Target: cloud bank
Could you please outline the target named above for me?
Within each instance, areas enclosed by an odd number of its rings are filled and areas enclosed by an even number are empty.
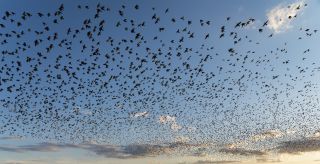
[[[96,155],[103,156],[109,158],[114,158],[123,159],[145,157],[153,157],[159,155],[168,155],[175,154],[184,153],[192,155],[194,152],[189,150],[197,150],[203,148],[209,147],[209,144],[192,144],[181,142],[173,142],[166,144],[159,145],[143,144],[135,144],[122,146],[114,145],[109,145],[89,143],[79,144],[64,144],[46,143],[42,143],[30,145],[12,146],[0,146],[0,151],[15,152],[15,153],[36,152],[56,152],[61,151],[64,149],[80,149],[95,153]]]
[[[287,141],[280,143],[278,147],[276,147],[276,150],[278,150],[280,154],[281,153],[295,154],[299,154],[305,152],[320,151],[320,140],[317,138],[305,138],[307,139],[303,139],[297,140]]]

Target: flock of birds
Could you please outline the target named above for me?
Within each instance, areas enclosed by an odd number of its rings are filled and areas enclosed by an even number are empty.
[[[237,139],[246,137],[265,129],[297,128],[308,130],[303,120],[315,120],[317,113],[312,111],[319,105],[317,89],[319,83],[305,80],[316,76],[320,69],[317,62],[309,59],[310,47],[298,52],[289,51],[289,40],[268,51],[263,42],[276,37],[268,27],[268,19],[261,24],[252,17],[238,22],[231,17],[224,18],[224,25],[215,24],[213,20],[200,19],[196,20],[183,16],[171,15],[170,9],[162,9],[150,8],[153,14],[136,17],[133,13],[139,13],[142,7],[138,5],[132,6],[123,5],[118,8],[113,8],[99,3],[95,6],[81,5],[74,6],[78,12],[89,14],[73,19],[64,15],[66,8],[62,3],[55,12],[23,12],[5,11],[0,22],[1,51],[0,76],[0,104],[1,108],[0,129],[1,135],[12,135],[70,142],[80,142],[91,140],[120,143],[147,142],[161,141],[168,142],[176,135],[184,135],[194,142],[217,140],[229,142],[231,136]],[[318,29],[301,28],[297,40],[302,40],[317,36]],[[307,3],[302,6],[287,6],[298,10],[307,7]],[[298,19],[297,15],[290,15],[287,19]],[[245,32],[247,30],[253,30],[252,34]],[[261,41],[249,34],[260,37]],[[254,24],[258,29],[251,29]],[[299,54],[293,58],[291,54]]]

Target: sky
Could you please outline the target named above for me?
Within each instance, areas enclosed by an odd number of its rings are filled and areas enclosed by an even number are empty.
[[[181,163],[316,163],[320,161],[319,100],[319,36],[320,22],[316,19],[320,12],[320,0],[268,0],[256,1],[252,0],[198,1],[187,0],[165,1],[146,0],[128,1],[62,1],[23,1],[0,1],[1,16],[0,25],[1,60],[0,69],[0,163]]]

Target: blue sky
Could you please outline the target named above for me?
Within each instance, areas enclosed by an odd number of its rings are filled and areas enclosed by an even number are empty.
[[[296,152],[302,153],[303,158],[309,155],[305,152],[318,153],[320,143],[318,131],[319,83],[319,31],[320,23],[317,19],[320,3],[315,0],[289,1],[249,1],[245,0],[233,1],[145,1],[14,1],[0,1],[0,8],[2,12],[1,44],[0,101],[1,128],[0,157],[2,163],[42,163],[76,163],[83,162],[112,163],[127,162],[146,163],[151,162],[160,163],[199,162],[231,162],[247,161],[248,163],[286,161],[288,156]],[[95,18],[96,9],[103,6],[104,10]],[[22,19],[23,12],[29,12],[33,16]],[[300,148],[303,143],[308,143],[312,146]],[[6,11],[15,12],[6,16]],[[33,45],[37,39],[39,45]],[[22,25],[16,26],[19,21]],[[50,52],[46,49],[51,46]]]

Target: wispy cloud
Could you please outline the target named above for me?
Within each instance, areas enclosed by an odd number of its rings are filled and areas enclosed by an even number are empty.
[[[139,112],[135,113],[132,115],[134,118],[143,117],[147,117],[149,114],[149,112],[145,111],[143,112]]]
[[[185,136],[178,136],[175,138],[175,142],[177,142],[186,143],[190,141],[190,138]]]
[[[282,4],[280,4],[276,6],[267,12],[268,24],[268,28],[272,30],[276,33],[284,32],[292,27],[291,23],[294,18],[298,16],[297,15],[303,11],[304,0],[303,2],[303,0],[290,4],[286,5]]]
[[[278,130],[268,130],[270,131],[266,131],[262,133],[254,135],[253,137],[252,135],[252,140],[257,142],[258,141],[262,141],[268,139],[272,139],[281,137],[285,134]]]
[[[165,123],[176,122],[176,117],[167,115],[165,116],[160,116],[159,118],[159,122],[163,124]]]

